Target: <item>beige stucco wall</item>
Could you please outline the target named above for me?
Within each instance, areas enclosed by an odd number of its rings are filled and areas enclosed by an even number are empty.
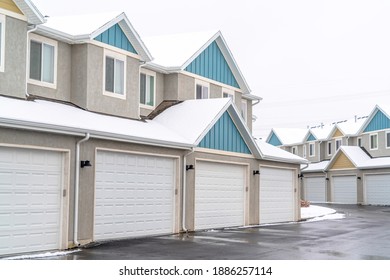
[[[25,98],[26,84],[26,59],[27,37],[27,23],[23,21],[7,16],[5,16],[5,35],[4,72],[0,72],[0,94],[21,98]]]

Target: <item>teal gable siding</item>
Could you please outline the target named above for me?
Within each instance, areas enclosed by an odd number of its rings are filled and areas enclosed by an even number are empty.
[[[96,37],[94,39],[98,41],[118,48],[137,54],[137,53],[133,46],[128,39],[124,33],[119,25],[120,24],[116,24],[110,28],[102,33]]]
[[[281,146],[282,144],[278,137],[273,133],[272,134],[272,135],[269,140],[268,143],[275,146]]]
[[[216,42],[215,41],[209,45],[200,55],[185,68],[186,71],[226,84],[234,87],[239,88],[239,86],[230,68]]]
[[[375,131],[379,130],[386,129],[390,128],[390,120],[383,112],[379,111],[377,111],[377,112],[365,129],[364,132],[368,132]]]
[[[247,154],[251,154],[249,149],[237,128],[236,127],[228,112],[225,112],[217,122],[210,130],[201,141],[198,146],[204,148],[234,152]]]
[[[316,141],[317,139],[311,134],[310,134],[307,139],[307,141]]]

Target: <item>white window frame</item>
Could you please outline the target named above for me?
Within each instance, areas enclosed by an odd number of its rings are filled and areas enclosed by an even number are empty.
[[[5,70],[5,23],[6,25],[5,19],[5,15],[0,14],[0,72],[4,72]]]
[[[230,97],[233,102],[235,101],[235,94],[234,90],[225,88],[222,88],[222,98],[225,98]],[[226,94],[228,96],[223,96]]]
[[[126,87],[127,79],[126,75],[127,71],[127,56],[123,54],[106,49],[104,49],[103,60],[103,95],[107,96],[121,99],[125,100],[126,98]],[[107,56],[114,59],[115,61],[118,60],[123,62],[124,64],[124,77],[123,94],[107,91],[106,90],[106,58]]]
[[[375,134],[370,134],[369,137],[369,146],[370,150],[378,150],[378,133],[373,133]],[[372,137],[376,136],[374,137],[376,137],[376,144],[375,142],[376,147],[373,148],[372,146],[373,142],[372,141]]]
[[[357,145],[358,147],[362,147],[363,146],[362,137],[358,137],[357,140]],[[360,146],[359,144],[360,141]]]
[[[243,99],[241,101],[241,117],[245,120],[243,121],[247,122],[248,116],[248,108],[247,110],[248,105],[247,100]]]
[[[390,146],[387,145],[388,141],[387,141],[390,136],[390,131],[386,131],[385,134],[385,145],[386,149],[390,149]]]
[[[303,158],[306,158],[307,154],[306,156],[306,145],[304,145],[303,148]]]
[[[309,143],[309,157],[314,157],[315,155],[315,143],[313,142],[311,143]]]
[[[210,84],[207,82],[200,80],[196,79],[195,82],[194,99],[198,99],[197,96],[197,86],[200,85],[202,86],[202,89],[204,87],[208,89],[208,94],[207,98],[204,98],[203,95],[203,91],[202,94],[202,98],[200,99],[209,99],[210,97]]]
[[[57,73],[58,51],[58,43],[57,41],[35,34],[31,33],[29,34],[28,49],[28,54],[29,52],[28,61],[28,83],[40,86],[56,89],[57,87]],[[53,79],[53,83],[43,81],[30,78],[30,58],[31,52],[30,54],[31,48],[30,49],[31,41],[34,41],[39,43],[48,45],[54,47],[54,54]]]
[[[140,78],[142,73],[143,74],[149,76],[154,77],[154,85],[153,102],[153,106],[141,103],[141,98],[140,101],[140,107],[148,109],[154,109],[156,106],[156,91],[157,93],[156,84],[156,72],[146,69],[142,69],[141,67],[140,74]],[[141,83],[140,85],[140,92],[141,90]],[[138,93],[141,95],[141,92]]]
[[[335,152],[339,151],[338,150],[342,145],[342,138],[337,138],[339,139],[335,139]],[[340,144],[338,147],[337,143],[341,143]]]
[[[297,155],[298,151],[298,147],[297,146],[293,146],[291,150],[292,154],[293,154]]]
[[[332,141],[328,141],[327,144],[327,155],[330,156],[332,155]]]

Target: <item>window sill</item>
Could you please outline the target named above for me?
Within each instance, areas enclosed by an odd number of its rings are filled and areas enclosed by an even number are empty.
[[[53,89],[57,89],[56,83],[50,83],[37,80],[29,79],[28,78],[28,83],[32,85],[44,87]]]

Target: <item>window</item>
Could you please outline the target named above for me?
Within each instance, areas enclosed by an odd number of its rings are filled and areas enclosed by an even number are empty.
[[[155,72],[144,70],[145,69],[141,70],[140,79],[140,101],[141,105],[144,105],[148,107],[154,107],[155,105],[155,86],[156,76]]]
[[[386,134],[386,148],[388,148],[389,150],[390,146],[390,131],[387,131]]]
[[[309,156],[311,157],[315,156],[315,143],[309,143]]]
[[[304,145],[303,148],[303,158],[306,158],[306,145]]]
[[[246,100],[242,100],[241,103],[241,114],[244,120],[247,121],[247,102]]]
[[[371,134],[370,137],[370,148],[371,150],[375,150],[378,149],[378,134]]]
[[[121,54],[106,50],[105,49],[104,66],[104,94],[110,96],[125,99],[125,93],[126,91],[125,87],[126,67],[126,56]]]
[[[335,144],[335,150],[337,151],[339,149],[342,144],[342,139],[336,139]]]
[[[362,138],[360,137],[358,138],[357,139],[357,145],[358,147],[362,147]]]
[[[234,91],[232,90],[223,88],[222,91],[222,97],[225,98],[231,98],[232,101],[234,101]]]
[[[5,17],[4,15],[0,15],[0,72],[3,72],[5,67],[4,68],[5,62],[4,60],[5,56]]]
[[[296,155],[297,153],[297,146],[293,146],[291,152],[292,150],[292,153]]]
[[[208,99],[209,97],[209,84],[201,81],[196,81],[196,99]]]
[[[327,152],[328,156],[332,155],[332,142],[327,142]]]
[[[29,73],[29,82],[35,84],[43,86],[54,87],[56,86],[56,80],[57,46],[57,42],[44,37],[39,36],[35,34],[30,34]]]

